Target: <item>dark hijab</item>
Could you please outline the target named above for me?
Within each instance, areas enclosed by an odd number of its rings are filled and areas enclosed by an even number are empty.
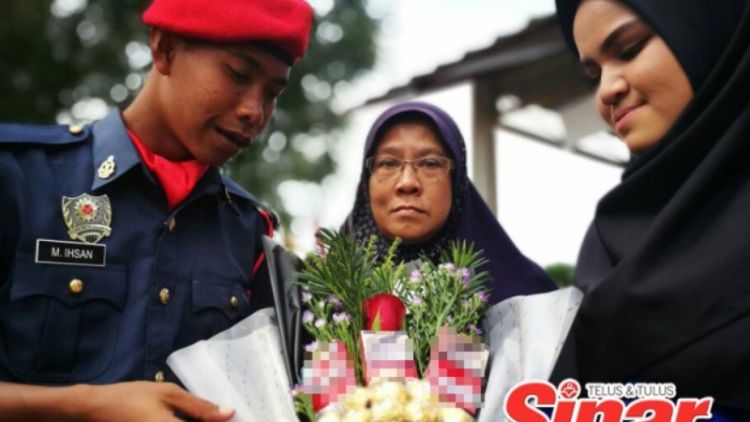
[[[451,240],[458,239],[474,242],[475,248],[484,251],[484,255],[489,261],[483,269],[489,271],[492,278],[490,303],[495,303],[512,296],[530,294],[553,290],[555,285],[539,266],[527,259],[513,244],[468,178],[466,163],[465,143],[457,126],[449,115],[435,105],[419,102],[407,102],[390,108],[380,115],[371,128],[366,140],[364,157],[372,157],[381,138],[392,125],[404,120],[417,118],[428,123],[450,153],[455,165],[452,176],[452,206],[446,222],[436,235],[424,243],[416,245],[401,245],[398,251],[398,259],[409,261],[419,258],[422,253],[434,261],[439,260],[439,250],[448,246]],[[354,206],[342,229],[353,234],[360,244],[366,244],[372,235],[376,235],[378,252],[382,256],[391,243],[378,229],[373,219],[369,202],[368,188],[369,176],[364,168],[363,158],[363,169]]]
[[[621,183],[601,200],[580,252],[575,282],[586,294],[551,378],[554,382],[572,376],[583,382],[602,381],[617,382],[634,381],[675,382],[679,396],[714,396],[718,404],[750,410],[750,274],[750,3],[746,0],[628,0],[623,2],[637,12],[668,44],[688,76],[696,95],[663,139],[629,164]],[[579,0],[557,0],[559,19],[568,41],[572,43],[572,26]]]

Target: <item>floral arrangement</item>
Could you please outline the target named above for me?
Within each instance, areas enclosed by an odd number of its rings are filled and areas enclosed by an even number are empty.
[[[297,394],[298,409],[314,419],[316,413],[332,403],[340,416],[359,411],[350,405],[365,396],[373,398],[383,389],[399,389],[399,409],[415,409],[421,405],[409,405],[420,387],[414,385],[433,385],[431,392],[433,399],[417,401],[429,406],[447,401],[471,412],[481,403],[481,383],[486,361],[486,351],[478,338],[482,333],[478,325],[484,313],[488,296],[484,286],[489,278],[488,274],[477,269],[486,262],[471,244],[455,243],[442,253],[440,265],[425,258],[416,263],[395,262],[394,257],[400,241],[393,242],[382,261],[375,256],[374,239],[367,245],[359,246],[350,236],[323,229],[318,236],[321,246],[321,253],[308,259],[303,270],[298,275],[304,307],[302,323],[316,340],[305,347],[309,355],[303,370],[303,394]],[[446,382],[437,380],[446,373],[447,366],[454,373],[462,374],[455,381],[467,384],[456,386],[463,394],[445,391]],[[422,412],[423,418],[367,419],[363,420],[444,420],[437,409]],[[466,362],[466,352],[474,352],[478,362]],[[333,410],[327,409],[318,416],[332,415]],[[426,380],[417,384],[408,383],[419,378]],[[363,389],[356,386],[370,386],[372,390]],[[375,402],[370,400],[371,410]]]
[[[353,392],[345,396],[338,406],[333,406],[324,410],[318,418],[318,422],[378,421],[431,422],[470,422],[472,418],[465,412],[457,408],[441,406],[432,392],[428,382],[415,380],[404,383],[400,382],[386,382],[380,383],[370,388],[357,387]]]

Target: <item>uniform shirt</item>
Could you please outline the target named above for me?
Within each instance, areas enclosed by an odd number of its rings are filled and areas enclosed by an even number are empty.
[[[267,231],[267,220],[259,213],[256,200],[214,168],[206,172],[189,196],[170,213],[162,188],[143,165],[126,132],[120,113],[116,112],[81,131],[59,126],[0,125],[0,380],[38,384],[105,383],[139,379],[176,381],[164,362],[172,351],[209,337],[233,325],[254,310],[272,303],[264,282],[251,274],[261,249],[260,236]],[[107,246],[104,266],[80,265],[91,262],[78,244],[63,244],[58,241],[72,242],[65,219],[77,213],[77,222],[85,221],[87,211],[80,206],[64,217],[62,197],[75,198],[82,194],[108,197],[111,205],[111,234],[96,243]],[[59,248],[54,256],[70,255],[64,263],[37,263],[38,239],[48,239]]]

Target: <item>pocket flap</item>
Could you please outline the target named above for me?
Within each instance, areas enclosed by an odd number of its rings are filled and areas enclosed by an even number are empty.
[[[72,307],[91,300],[104,300],[111,303],[120,311],[123,307],[126,299],[127,289],[127,272],[125,266],[110,264],[106,267],[96,267],[74,266],[42,264],[35,263],[30,255],[19,254],[16,260],[11,282],[10,299],[17,300],[37,295],[52,297]]]
[[[219,310],[225,314],[228,318],[233,319],[241,315],[246,315],[249,311],[250,304],[245,292],[245,290],[239,282],[211,276],[202,275],[193,277],[193,312],[199,312],[208,309],[214,309]]]

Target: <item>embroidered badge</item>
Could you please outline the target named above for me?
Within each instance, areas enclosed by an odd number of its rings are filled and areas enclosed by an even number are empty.
[[[111,226],[112,210],[108,195],[94,196],[85,193],[73,198],[62,196],[62,211],[64,220],[67,227],[69,236],[74,240],[79,240],[91,244],[99,242],[102,238],[107,237],[111,234]]]

